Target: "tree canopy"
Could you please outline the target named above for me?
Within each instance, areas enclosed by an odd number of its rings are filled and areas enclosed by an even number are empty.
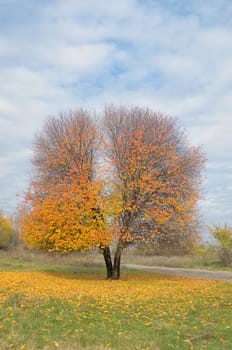
[[[35,141],[33,162],[34,172],[30,188],[25,197],[21,218],[21,227],[23,238],[29,245],[52,251],[68,251],[100,247],[103,251],[107,269],[107,278],[120,278],[120,262],[122,249],[131,244],[141,241],[152,241],[175,238],[180,239],[186,235],[193,237],[197,234],[197,202],[200,194],[201,172],[206,159],[200,148],[189,145],[185,132],[179,125],[176,119],[147,108],[110,106],[105,108],[102,118],[98,123],[88,111],[80,110],[49,118]],[[110,248],[112,244],[117,249],[112,263]]]
[[[31,247],[53,251],[69,252],[68,251],[88,249],[109,244],[110,237],[101,213],[101,208],[103,204],[102,186],[95,175],[95,159],[99,146],[100,136],[97,129],[88,112],[79,109],[79,111],[62,114],[57,117],[50,117],[46,122],[40,134],[36,136],[33,161],[34,171],[30,187],[25,196],[25,200],[21,207],[21,216],[20,223],[23,240]]]

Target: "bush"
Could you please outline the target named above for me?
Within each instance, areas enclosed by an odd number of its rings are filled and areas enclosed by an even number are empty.
[[[209,227],[209,230],[213,237],[217,240],[218,244],[218,247],[219,257],[223,265],[227,266],[232,264],[232,227],[231,227],[226,224],[223,225],[225,226],[215,225],[211,226],[213,227]]]
[[[14,227],[11,219],[10,218],[3,215],[1,211],[0,214],[0,249],[4,249],[9,247],[10,244],[13,237],[14,237],[15,233]]]

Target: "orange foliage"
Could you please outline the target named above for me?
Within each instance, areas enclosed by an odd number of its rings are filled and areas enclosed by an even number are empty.
[[[197,211],[196,206],[199,197],[200,173],[205,160],[199,148],[191,147],[187,144],[183,131],[179,128],[175,120],[169,117],[139,108],[132,109],[111,107],[106,109],[105,124],[108,134],[108,141],[105,148],[114,171],[114,180],[111,189],[112,201],[116,207],[116,219],[113,223],[118,234],[121,246],[140,240],[151,240],[168,236],[184,234],[187,230],[188,234],[195,232]]]
[[[35,183],[33,196],[26,197],[25,205],[22,209],[21,222],[22,238],[28,245],[34,248],[45,249],[49,251],[59,251],[64,252],[88,249],[109,244],[109,237],[103,217],[95,208],[99,208],[102,204],[100,194],[100,186],[97,184],[89,184],[81,183],[79,178],[78,183],[54,185],[46,195],[40,196],[41,192],[37,189]]]
[[[30,246],[34,248],[65,252],[76,250],[90,249],[94,247],[104,246],[110,243],[110,235],[107,230],[101,209],[103,205],[102,186],[94,177],[93,158],[98,138],[96,127],[84,112],[80,111],[76,114],[63,115],[56,119],[49,119],[41,133],[36,140],[34,161],[35,177],[21,207],[21,214],[20,223],[23,240]]]

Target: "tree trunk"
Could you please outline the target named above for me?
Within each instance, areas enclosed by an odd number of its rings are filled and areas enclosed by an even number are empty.
[[[105,262],[107,273],[107,277],[105,278],[110,279],[111,279],[113,275],[113,267],[112,263],[111,254],[109,246],[105,247],[104,246],[103,253],[103,254]]]
[[[122,249],[121,245],[118,245],[115,253],[114,260],[113,271],[112,275],[112,279],[118,280],[120,277],[120,267],[121,257]]]

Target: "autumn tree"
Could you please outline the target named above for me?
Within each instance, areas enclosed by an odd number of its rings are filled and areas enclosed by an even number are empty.
[[[36,137],[34,146],[33,167],[34,171],[30,187],[21,206],[20,225],[23,239],[30,247],[52,251],[68,252],[77,250],[90,249],[94,247],[103,247],[110,242],[102,212],[103,201],[102,192],[102,184],[97,180],[96,171],[96,158],[101,138],[96,123],[88,112],[81,109],[77,111],[61,114],[57,117],[51,117],[46,121],[42,130]]]
[[[201,170],[204,163],[204,157],[199,148],[191,147],[187,142],[185,134],[175,119],[148,109],[119,107],[112,106],[105,109],[101,124],[101,130],[88,111],[80,110],[49,118],[35,141],[33,162],[34,170],[30,188],[27,192],[21,210],[21,225],[22,237],[27,244],[35,248],[66,252],[98,247],[102,250],[107,270],[107,278],[119,279],[120,275],[120,263],[122,250],[131,244],[142,241],[146,242],[183,237],[185,235],[194,236],[196,232],[196,206],[199,195]],[[116,250],[112,261],[111,248]]]
[[[195,236],[197,221],[197,203],[201,180],[200,174],[205,160],[200,148],[193,147],[188,144],[184,130],[178,125],[177,120],[161,113],[156,113],[149,109],[120,107],[106,107],[103,123],[105,132],[105,150],[107,159],[112,169],[112,179],[109,188],[109,198],[114,208],[114,213],[111,223],[114,234],[115,255],[112,263],[110,249],[108,249],[108,275],[117,280],[120,276],[120,263],[122,250],[129,245],[141,241],[150,241],[168,239],[186,234]]]

